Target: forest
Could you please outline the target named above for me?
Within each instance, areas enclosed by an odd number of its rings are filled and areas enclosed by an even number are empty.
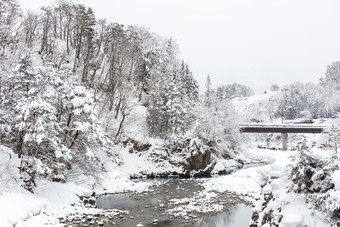
[[[1,94],[0,133],[1,143],[9,147],[23,159],[22,171],[29,171],[30,178],[34,178],[37,165],[43,171],[42,176],[52,180],[64,181],[63,169],[71,168],[72,163],[90,163],[97,149],[102,150],[114,158],[115,155],[111,148],[116,143],[122,142],[128,139],[124,132],[125,122],[135,107],[142,106],[146,109],[147,136],[169,140],[183,136],[190,131],[192,135],[210,140],[221,133],[215,130],[212,122],[207,122],[208,115],[212,115],[214,121],[222,120],[228,125],[228,116],[232,111],[229,103],[224,101],[236,96],[240,97],[252,94],[251,89],[241,85],[223,86],[217,89],[219,101],[208,83],[205,97],[200,97],[198,84],[186,62],[178,58],[179,48],[173,38],[163,38],[143,27],[125,26],[96,18],[91,8],[65,1],[59,1],[52,6],[44,6],[39,13],[22,11],[16,0],[1,1],[1,65],[0,90]],[[232,126],[223,132],[225,138],[231,137]],[[220,111],[216,111],[217,102],[223,103]],[[230,143],[235,143],[237,139],[230,139]],[[217,117],[214,112],[220,112]]]

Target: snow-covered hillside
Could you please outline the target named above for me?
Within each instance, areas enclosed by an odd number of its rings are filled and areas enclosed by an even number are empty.
[[[242,119],[243,123],[252,122],[276,122],[280,120],[275,118],[274,115],[278,107],[282,97],[281,91],[277,91],[275,92],[268,92],[257,95],[249,96],[251,97],[237,98],[233,98],[231,101],[232,105],[233,105],[238,116]]]

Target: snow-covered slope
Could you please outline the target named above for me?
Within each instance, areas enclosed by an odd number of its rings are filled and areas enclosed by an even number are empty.
[[[239,98],[234,98],[231,102],[234,107],[237,114],[242,120],[244,122],[264,121],[263,122],[279,121],[274,119],[274,113],[278,106],[280,100],[281,92],[268,92],[257,95],[254,95],[249,97]]]

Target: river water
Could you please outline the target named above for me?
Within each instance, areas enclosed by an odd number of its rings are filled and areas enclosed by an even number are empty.
[[[123,194],[103,195],[97,199],[97,207],[103,209],[116,209],[126,211],[122,215],[118,215],[110,222],[103,224],[107,227],[112,226],[136,226],[140,223],[144,226],[171,227],[192,226],[196,227],[200,226],[213,227],[245,227],[249,226],[249,221],[251,217],[251,208],[241,203],[239,198],[235,195],[230,193],[226,193],[220,194],[214,203],[222,204],[225,208],[223,212],[218,213],[214,212],[210,212],[210,214],[206,214],[199,212],[192,211],[186,212],[183,216],[182,208],[186,206],[185,200],[194,198],[203,188],[200,186],[203,179],[172,179],[170,180],[154,180],[158,183],[152,187],[150,191],[139,194],[127,193]],[[179,206],[175,202],[184,198],[184,203]],[[172,208],[174,212],[169,212]]]

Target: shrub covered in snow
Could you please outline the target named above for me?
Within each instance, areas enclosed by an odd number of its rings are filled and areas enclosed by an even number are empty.
[[[293,158],[294,160],[292,164],[289,169],[289,179],[291,179],[293,183],[292,186],[292,190],[297,193],[303,193],[307,194],[316,193],[324,193],[329,190],[334,188],[332,181],[331,175],[337,167],[337,164],[334,163],[334,159],[321,159],[313,156],[311,152],[305,150],[300,152]]]
[[[334,155],[330,158],[317,157],[308,151],[301,151],[295,156],[292,164],[289,169],[289,177],[292,181],[291,188],[294,192],[299,194],[301,193],[305,194],[307,202],[311,204],[314,208],[326,213],[331,218],[336,219],[340,218],[340,202],[338,194],[335,188],[334,180],[338,178],[333,173],[339,168],[338,163],[339,161],[337,155]]]
[[[258,207],[256,214],[253,218],[258,223],[269,223],[275,226],[292,226],[288,224],[296,223],[296,225],[304,223],[308,223],[308,220],[304,220],[303,216],[309,217],[316,212],[323,213],[327,220],[323,220],[323,222],[328,222],[332,227],[340,217],[340,194],[336,186],[340,179],[338,176],[339,160],[336,154],[323,150],[306,150],[299,151],[292,157],[293,161],[288,167],[288,175],[275,179],[270,179],[268,183],[263,187],[262,194],[262,199],[258,201],[256,207]],[[277,190],[278,182],[285,183],[283,188]],[[303,210],[298,211],[295,206],[301,206]],[[276,188],[274,191],[267,189],[272,187]],[[296,209],[295,213],[291,211]]]

